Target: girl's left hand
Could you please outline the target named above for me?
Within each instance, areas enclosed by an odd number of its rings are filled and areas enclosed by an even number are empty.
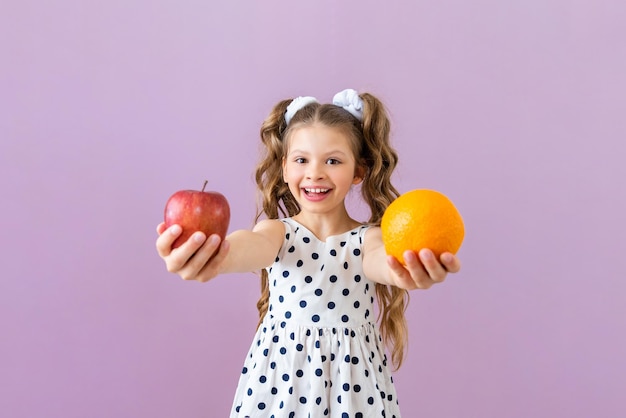
[[[461,266],[460,261],[456,256],[450,253],[443,253],[438,261],[432,251],[428,249],[421,249],[418,254],[413,251],[407,251],[403,254],[405,265],[402,265],[394,256],[388,256],[387,261],[390,271],[391,277],[397,287],[409,290],[418,289],[428,289],[434,284],[440,283],[444,281],[448,273],[455,273],[459,271]]]

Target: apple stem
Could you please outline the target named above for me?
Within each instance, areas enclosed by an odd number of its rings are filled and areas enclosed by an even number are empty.
[[[208,180],[205,180],[203,185],[202,189],[203,193],[208,182]]]

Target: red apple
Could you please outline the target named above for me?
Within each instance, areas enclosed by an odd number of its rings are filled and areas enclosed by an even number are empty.
[[[183,244],[194,232],[199,231],[203,232],[208,237],[213,234],[218,234],[222,240],[225,238],[228,228],[230,219],[230,209],[227,199],[220,193],[213,191],[204,191],[207,182],[206,180],[201,191],[191,190],[184,190],[178,191],[171,196],[166,203],[164,217],[166,227],[176,224],[180,225],[182,229],[182,234],[172,243],[172,248],[176,248]]]

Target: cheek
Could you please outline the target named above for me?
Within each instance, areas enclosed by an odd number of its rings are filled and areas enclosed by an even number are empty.
[[[287,183],[289,179],[293,180],[295,178],[296,178],[296,180],[299,175],[299,171],[297,166],[286,164],[283,168],[283,178]]]

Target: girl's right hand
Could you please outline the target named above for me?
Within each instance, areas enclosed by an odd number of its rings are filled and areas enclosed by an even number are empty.
[[[228,253],[229,243],[225,240],[220,244],[221,239],[216,233],[207,238],[203,232],[195,232],[186,242],[176,249],[172,249],[172,244],[182,232],[182,228],[178,225],[173,225],[166,229],[165,223],[160,223],[157,227],[157,232],[159,236],[156,241],[156,246],[158,254],[165,262],[168,271],[179,275],[183,280],[194,280],[202,282],[206,282],[219,274],[221,266]]]

